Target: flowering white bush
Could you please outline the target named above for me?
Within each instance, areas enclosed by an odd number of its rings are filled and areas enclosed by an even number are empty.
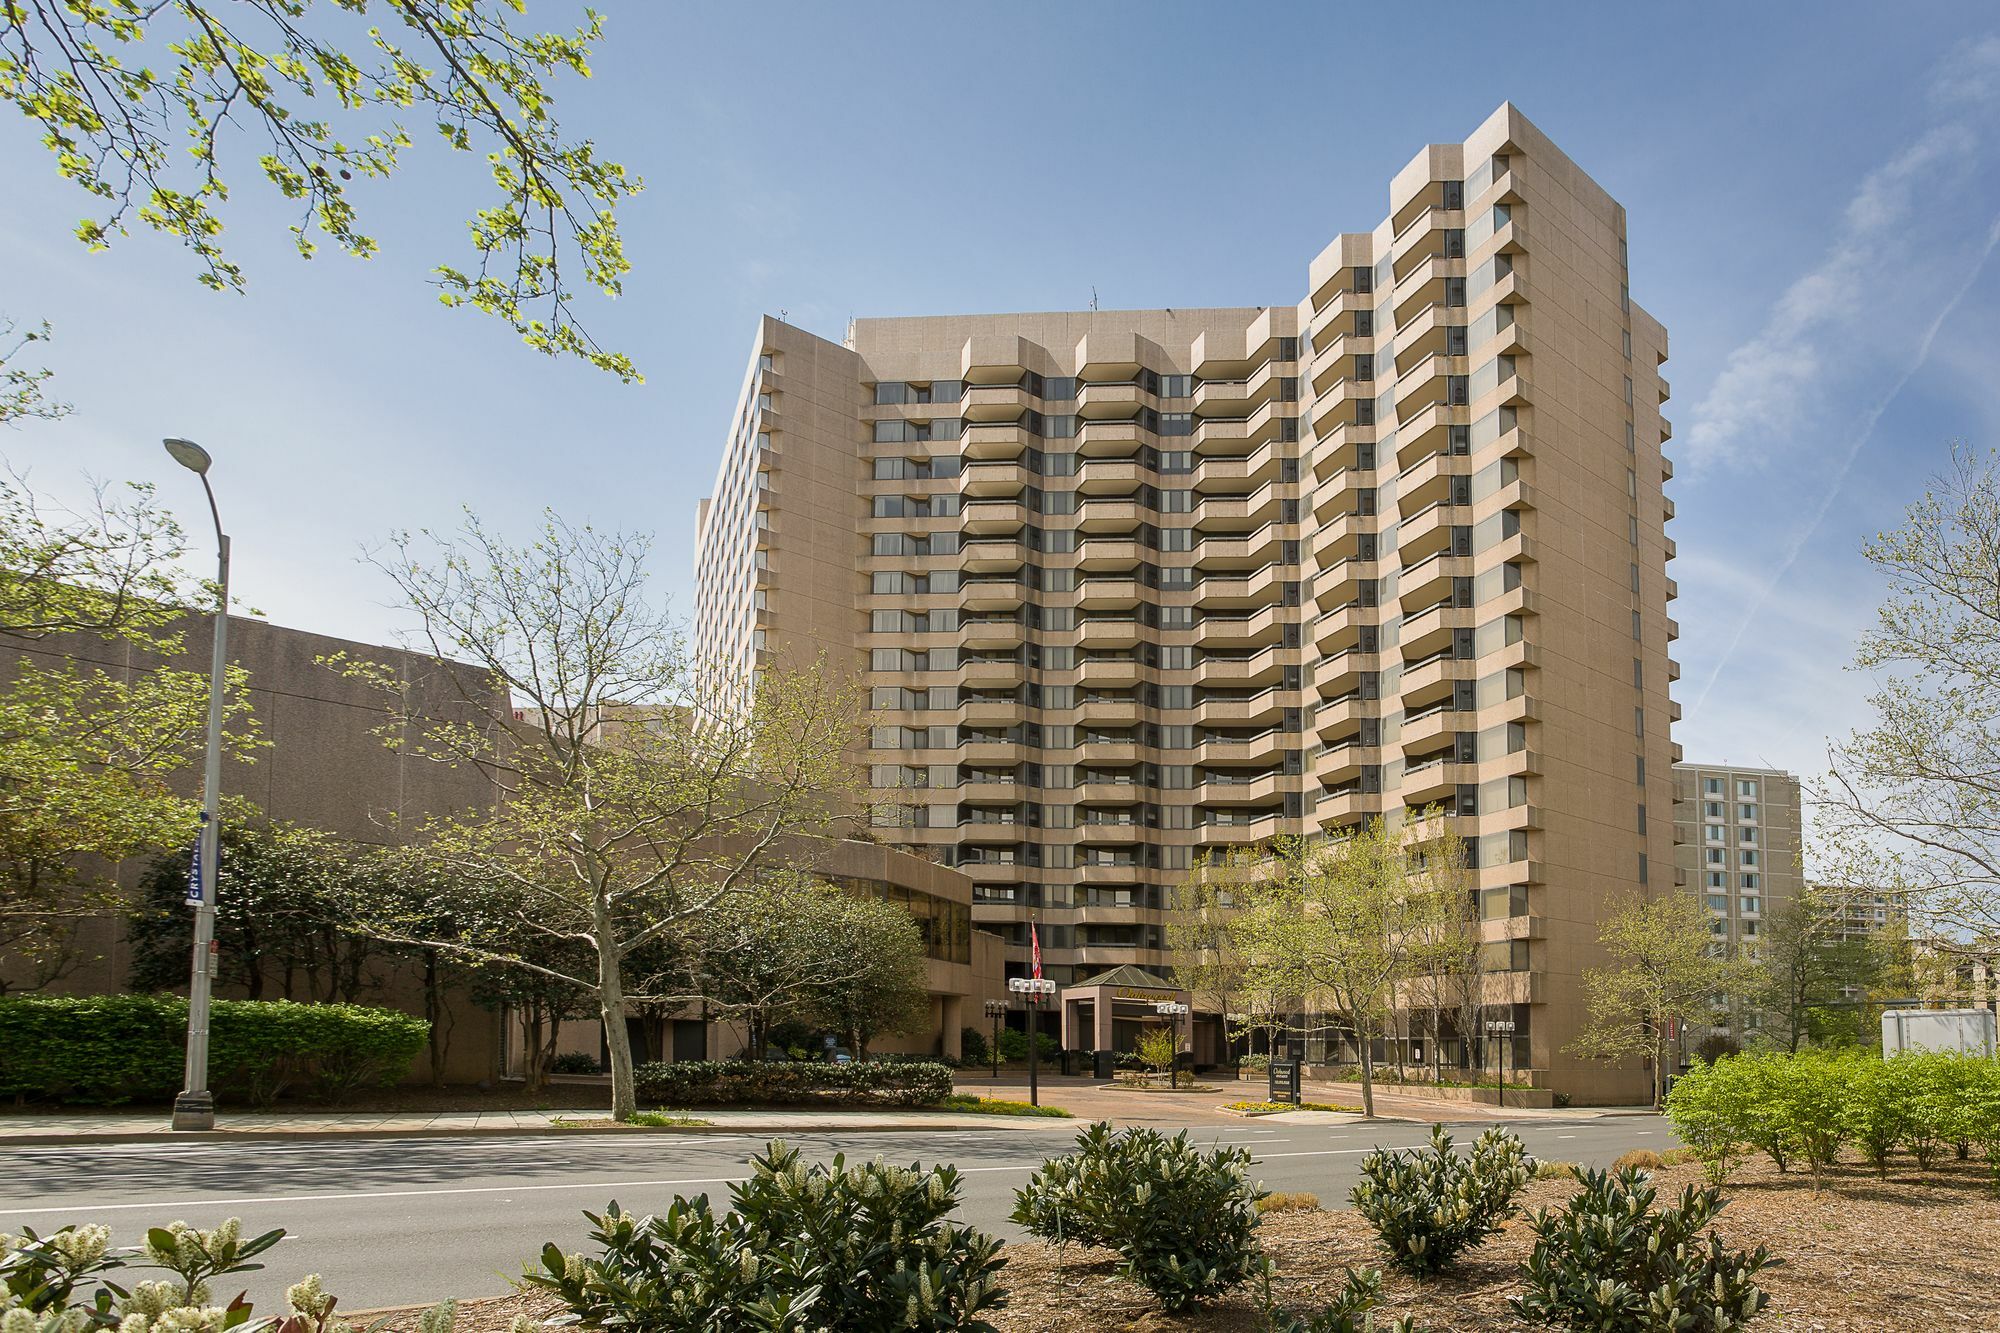
[[[138,1251],[147,1265],[168,1271],[173,1278],[116,1285],[102,1275],[127,1266],[127,1260],[111,1246],[112,1229],[102,1224],[76,1224],[43,1236],[26,1227],[19,1235],[0,1235],[0,1333],[259,1333],[355,1333],[350,1325],[331,1319],[338,1300],[324,1290],[319,1275],[310,1275],[287,1289],[284,1314],[258,1317],[241,1295],[223,1307],[211,1303],[212,1280],[263,1267],[250,1261],[284,1237],[281,1228],[244,1241],[239,1220],[231,1218],[209,1231],[178,1222],[149,1231]],[[419,1322],[420,1333],[453,1333],[457,1305],[449,1302],[424,1313]]]

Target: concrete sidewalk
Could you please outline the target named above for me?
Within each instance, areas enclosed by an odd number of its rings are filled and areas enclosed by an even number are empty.
[[[597,1127],[559,1128],[551,1122],[557,1117],[583,1120],[608,1118],[605,1108],[414,1113],[220,1113],[216,1130],[204,1133],[172,1132],[167,1112],[49,1114],[0,1116],[0,1148],[45,1144],[129,1143],[150,1141],[358,1139],[413,1137],[538,1135],[747,1134],[762,1136],[831,1132],[881,1132],[968,1129],[1004,1131],[1054,1129],[1073,1133],[1077,1122],[1063,1119],[895,1109],[837,1110],[716,1110],[685,1113],[711,1123],[705,1126],[664,1129]]]

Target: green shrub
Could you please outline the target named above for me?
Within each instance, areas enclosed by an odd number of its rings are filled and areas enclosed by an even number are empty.
[[[999,1048],[1002,1062],[1026,1062],[1029,1050],[1026,1031],[1018,1029],[1003,1028],[1000,1035]],[[1046,1031],[1039,1031],[1038,1036],[1038,1060],[1046,1065],[1060,1060],[1061,1049],[1058,1040]]]
[[[774,1143],[752,1161],[752,1176],[731,1187],[732,1210],[718,1217],[704,1198],[676,1198],[664,1216],[633,1217],[613,1202],[602,1215],[589,1215],[597,1255],[567,1255],[554,1243],[544,1246],[540,1264],[524,1273],[524,1285],[552,1293],[568,1308],[569,1320],[594,1328],[644,1329],[651,1333],[711,1333],[723,1329],[818,1330],[827,1333],[873,1333],[894,1328],[992,1333],[981,1313],[1005,1305],[994,1278],[1002,1264],[999,1241],[945,1220],[960,1202],[961,1178],[950,1166],[896,1168],[877,1161],[850,1168],[838,1155],[829,1166],[803,1165],[795,1149]]]
[[[0,1001],[0,1094],[56,1098],[70,1102],[113,1103],[139,1098],[168,1098],[182,1086],[188,1002],[179,996],[113,995],[92,997],[25,997]],[[266,1104],[296,1084],[334,1100],[362,1087],[399,1080],[428,1040],[428,1022],[393,1010],[350,1005],[218,1000],[213,1003],[210,1028],[210,1079],[218,1094]]]
[[[1767,1072],[1768,1101],[1754,1110],[1760,1120],[1768,1118],[1783,1128],[1766,1133],[1789,1140],[1808,1166],[1816,1189],[1820,1186],[1824,1169],[1836,1160],[1846,1133],[1845,1110],[1854,1063],[1851,1059],[1814,1053],[1803,1053],[1787,1057],[1767,1057],[1760,1062]]]
[[[1381,1272],[1375,1269],[1349,1269],[1342,1288],[1322,1311],[1310,1317],[1302,1318],[1290,1312],[1267,1307],[1266,1321],[1270,1333],[1414,1333],[1413,1318],[1406,1316],[1378,1326],[1373,1314],[1381,1298]]]
[[[1522,1272],[1526,1292],[1508,1303],[1526,1321],[1596,1333],[1651,1333],[1655,1330],[1699,1329],[1706,1333],[1729,1333],[1742,1328],[1768,1304],[1769,1296],[1753,1282],[1756,1273],[1773,1262],[1764,1246],[1753,1252],[1729,1251],[1708,1227],[1725,1204],[1716,1188],[1688,1186],[1677,1207],[1653,1211],[1656,1192],[1643,1173],[1630,1170],[1613,1174],[1593,1170],[1582,1173],[1582,1187],[1559,1213],[1541,1209],[1529,1220],[1537,1242]]]
[[[1866,1161],[1886,1177],[1888,1158],[1909,1133],[1911,1116],[1904,1094],[1905,1072],[1897,1061],[1867,1060],[1856,1062],[1848,1088],[1848,1100],[1842,1112],[1846,1130]]]
[[[1140,1127],[1115,1132],[1108,1123],[1097,1123],[1080,1133],[1074,1153],[1047,1161],[1017,1193],[1012,1220],[1043,1239],[1109,1246],[1121,1254],[1120,1274],[1148,1288],[1168,1311],[1178,1311],[1262,1273],[1263,1261],[1254,1236],[1264,1191],[1247,1176],[1251,1153],[1242,1148],[1220,1148],[1204,1153],[1193,1145],[1185,1131],[1171,1137]]]
[[[575,1075],[595,1075],[602,1072],[602,1064],[597,1056],[586,1052],[574,1051],[558,1054],[549,1062],[548,1072],[552,1074]]]
[[[1721,1184],[1729,1178],[1752,1142],[1751,1082],[1745,1057],[1734,1056],[1710,1064],[1697,1059],[1686,1073],[1676,1078],[1663,1107],[1681,1141],[1701,1160],[1710,1183]]]
[[[968,1066],[984,1065],[990,1063],[990,1053],[985,1035],[976,1027],[967,1026],[961,1030],[961,1064]]]
[[[1391,1263],[1421,1277],[1444,1270],[1463,1251],[1495,1234],[1534,1172],[1534,1164],[1519,1138],[1496,1126],[1480,1135],[1466,1158],[1454,1154],[1452,1137],[1441,1125],[1432,1127],[1430,1148],[1399,1151],[1377,1150],[1361,1160],[1361,1179],[1350,1192],[1350,1204],[1373,1226],[1389,1251]]]
[[[671,1107],[722,1107],[748,1105],[856,1105],[922,1106],[939,1104],[953,1092],[952,1070],[935,1061],[909,1062],[871,1061],[843,1065],[817,1062],[684,1061],[642,1064],[635,1069],[635,1089],[640,1099]]]

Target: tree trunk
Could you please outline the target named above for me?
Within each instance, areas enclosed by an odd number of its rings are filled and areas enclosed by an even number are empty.
[[[1654,1035],[1654,1058],[1652,1062],[1653,1089],[1652,1104],[1656,1110],[1661,1106],[1663,1098],[1664,1064],[1666,1048],[1665,1023],[1655,1024]]]
[[[1375,1118],[1374,1099],[1372,1082],[1373,1074],[1372,1041],[1358,1024],[1355,1029],[1361,1064],[1361,1087],[1364,1118]]]
[[[426,1018],[430,1023],[429,1037],[431,1081],[432,1087],[443,1088],[445,1080],[445,1019],[438,953],[437,949],[425,949],[424,954],[424,997]]]
[[[636,1110],[634,1068],[622,986],[622,960],[611,936],[610,924],[600,910],[597,934],[599,1011],[609,1056],[612,1081],[612,1118],[619,1122],[629,1122]]]

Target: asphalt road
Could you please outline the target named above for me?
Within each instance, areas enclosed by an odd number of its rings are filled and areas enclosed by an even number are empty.
[[[583,1248],[583,1211],[616,1199],[630,1211],[662,1211],[675,1194],[724,1196],[762,1140],[751,1136],[559,1136],[329,1141],[28,1146],[0,1152],[0,1231],[31,1225],[44,1232],[69,1222],[102,1221],[113,1225],[117,1245],[136,1244],[146,1228],[181,1218],[200,1227],[240,1215],[249,1234],[283,1226],[288,1238],[266,1255],[267,1270],[240,1278],[261,1312],[273,1312],[286,1284],[317,1271],[347,1311],[505,1293],[508,1279],[550,1239],[567,1250]],[[965,1175],[965,1219],[1010,1239],[1020,1234],[1006,1219],[1015,1190],[1044,1158],[1068,1147],[1068,1132],[1012,1128],[790,1136],[809,1156],[956,1163]],[[1360,1157],[1375,1146],[1408,1147],[1426,1142],[1427,1127],[1410,1123],[1250,1124],[1242,1128],[1199,1127],[1197,1139],[1247,1145],[1257,1154],[1257,1176],[1271,1189],[1313,1191],[1329,1206],[1343,1206]],[[1673,1147],[1672,1130],[1657,1116],[1573,1120],[1539,1119],[1512,1125],[1537,1157],[1601,1166],[1632,1147]],[[1485,1126],[1468,1125],[1453,1132],[1464,1143]]]

